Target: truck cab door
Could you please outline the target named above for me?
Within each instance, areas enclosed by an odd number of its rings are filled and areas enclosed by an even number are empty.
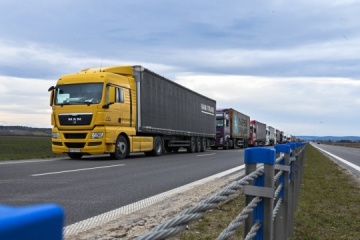
[[[120,126],[128,127],[131,126],[130,95],[130,90],[126,88],[123,88],[118,86],[108,85],[107,88],[107,102],[110,103],[109,106],[110,111],[108,116],[112,124]]]

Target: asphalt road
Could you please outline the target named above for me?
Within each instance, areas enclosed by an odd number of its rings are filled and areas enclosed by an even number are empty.
[[[312,143],[312,145],[320,150],[335,161],[340,165],[352,172],[353,174],[359,178],[360,178],[360,148],[351,148],[347,147],[337,146],[322,144],[318,144]]]
[[[243,165],[244,150],[237,149],[233,150],[209,150],[204,153],[190,153],[167,154],[157,157],[146,157],[141,154],[131,156],[124,160],[112,160],[105,156],[93,156],[78,160],[72,160],[67,158],[57,159],[44,159],[25,161],[0,162],[0,204],[15,206],[49,203],[54,203],[64,207],[66,219],[66,226],[77,222],[124,206],[149,197],[210,176],[229,169]]]

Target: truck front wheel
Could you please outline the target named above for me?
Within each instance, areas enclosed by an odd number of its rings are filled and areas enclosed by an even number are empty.
[[[119,160],[124,159],[128,154],[128,143],[125,137],[121,135],[117,138],[116,142],[115,151],[113,154],[110,155],[112,156]]]

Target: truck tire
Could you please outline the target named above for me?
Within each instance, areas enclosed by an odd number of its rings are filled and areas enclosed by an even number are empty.
[[[195,144],[196,142],[196,147],[195,152],[200,152],[201,150],[201,141],[200,137],[196,137]]]
[[[154,156],[158,156],[162,154],[163,152],[163,145],[162,138],[160,136],[156,136],[154,139],[154,148],[152,152],[153,157]]]
[[[228,150],[229,148],[229,141],[226,141],[223,147],[223,150]]]
[[[207,142],[206,138],[201,138],[201,147],[200,151],[203,152],[205,152],[207,147]]]
[[[156,136],[155,138],[154,136],[153,145],[153,150],[146,152],[144,152],[146,156],[157,156],[161,155],[164,151],[164,146],[162,140],[162,138],[158,136]]]
[[[235,149],[236,148],[235,145],[236,140],[234,139],[230,140],[229,141],[229,148],[231,149]]]
[[[72,159],[81,159],[83,155],[82,153],[67,153],[68,156]]]
[[[196,150],[196,142],[194,137],[191,137],[190,140],[190,145],[191,146],[187,147],[187,152],[192,153],[194,153]]]
[[[128,142],[124,136],[123,135],[119,135],[116,141],[115,150],[115,151],[111,156],[119,160],[121,160],[125,158],[129,153],[129,149]]]

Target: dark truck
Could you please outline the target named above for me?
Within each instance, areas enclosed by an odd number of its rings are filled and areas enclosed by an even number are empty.
[[[216,137],[215,141],[212,141],[210,145],[211,149],[216,149],[220,147],[224,149],[230,149],[228,148],[234,149],[235,147],[246,148],[248,145],[248,141],[250,137],[250,117],[231,108],[224,109],[216,109]]]

